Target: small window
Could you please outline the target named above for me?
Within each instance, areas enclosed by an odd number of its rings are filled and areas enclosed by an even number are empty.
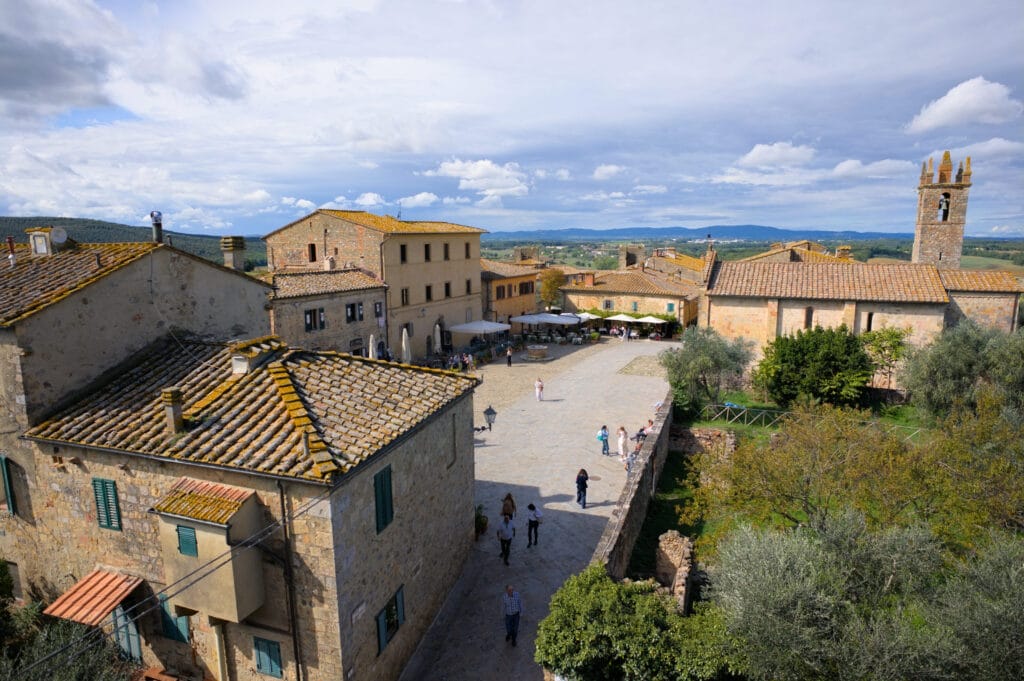
[[[519,295],[528,295],[534,293],[534,282],[530,281],[519,283]]]
[[[349,323],[356,321],[356,304],[351,303],[345,305],[346,313],[346,322]]]
[[[495,287],[495,295],[496,299],[500,300],[505,298],[505,289],[504,285],[499,285]]]
[[[183,555],[198,557],[198,552],[196,530],[193,528],[179,525],[176,528],[178,540],[178,551]]]
[[[374,317],[379,318],[383,317],[383,302],[374,302]]]
[[[804,328],[808,329],[812,328],[814,311],[813,307],[805,307],[804,324]]]
[[[465,290],[467,295],[470,295],[472,292],[472,280],[470,279],[466,279],[465,284]]]
[[[408,335],[411,339],[414,335],[413,326],[413,322],[408,322],[403,325],[403,327],[407,332]]]
[[[400,263],[407,263],[407,244],[400,244],[399,247]]]
[[[374,477],[374,486],[376,513],[376,528],[378,533],[382,532],[392,521],[394,516],[392,493],[391,468],[389,465],[379,472]]]
[[[638,311],[638,303],[637,301],[633,301],[631,305],[631,311],[636,312]]]
[[[121,518],[116,486],[116,482],[112,480],[93,478],[92,483],[97,512],[97,518],[99,527],[118,531],[122,530]]]
[[[449,299],[452,295],[451,282],[444,282],[444,297]]]
[[[450,252],[449,243],[443,243],[443,260],[450,260]]]
[[[256,660],[256,668],[257,672],[278,678],[283,678],[280,643],[275,641],[254,637],[254,649]]]
[[[431,262],[431,244],[424,244],[424,262]]]
[[[306,333],[326,328],[325,312],[324,308],[317,308],[315,309],[309,309],[304,311],[304,324]]]
[[[675,304],[673,303],[667,303],[667,312],[669,313],[673,313],[675,309]]]
[[[400,587],[395,594],[378,614],[376,618],[378,638],[378,655],[382,652],[398,631],[401,625],[405,622],[404,601],[404,587]]]
[[[465,248],[464,250],[465,254],[465,258],[468,259],[471,257],[471,247],[469,241],[464,244]]]
[[[356,311],[357,321],[364,321],[364,306],[362,302],[358,302],[356,305],[357,307]]]
[[[872,331],[873,322],[873,318],[874,312],[868,312],[866,318],[866,326],[865,331],[869,332]]]
[[[164,637],[177,641],[185,643],[189,643],[189,617],[176,615],[165,594],[160,594],[158,598],[160,602],[162,631]]]
[[[6,512],[15,515],[17,511],[12,490],[12,484],[10,467],[10,463],[6,455],[0,455],[0,477],[2,477],[2,486],[0,486],[0,512]]]
[[[432,285],[426,285],[425,288],[425,300],[430,302],[433,298],[432,297]]]
[[[317,256],[316,245],[311,242],[308,246],[308,261],[312,263],[317,261]]]
[[[402,288],[400,291],[401,305],[405,306],[409,305],[409,288]]]
[[[613,308],[613,301],[611,300],[607,300],[607,299],[603,301],[602,306],[604,310],[612,310]]]

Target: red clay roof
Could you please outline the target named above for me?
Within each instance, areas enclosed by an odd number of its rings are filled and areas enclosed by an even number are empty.
[[[946,289],[950,291],[993,292],[1020,292],[1024,289],[1011,272],[1003,271],[965,270],[957,269],[938,269],[939,276]]]
[[[725,296],[822,300],[848,300],[889,302],[948,303],[948,296],[935,267],[930,265],[909,264],[866,265],[846,262],[824,263],[730,261],[718,263],[708,287],[708,296]]]
[[[686,282],[674,282],[647,272],[636,270],[616,270],[618,271],[596,272],[594,286],[588,286],[583,283],[568,284],[559,289],[567,293],[582,293],[605,294],[617,293],[666,297],[696,297],[700,291],[693,285],[686,285]]]
[[[169,514],[203,521],[226,525],[246,500],[255,493],[251,490],[243,489],[206,481],[183,477],[177,481],[168,494],[153,507],[156,512]]]
[[[483,234],[487,230],[452,223],[431,221],[405,221],[386,215],[379,215],[363,211],[324,209],[319,209],[308,215],[303,217],[267,234],[261,238],[265,239],[294,225],[318,213],[342,220],[383,233],[431,234]]]
[[[269,281],[275,287],[274,298],[279,299],[357,291],[377,288],[384,289],[385,283],[357,269],[274,273]]]
[[[143,578],[97,569],[79,581],[44,610],[44,614],[70,620],[91,626],[97,626],[137,587],[142,583]]]

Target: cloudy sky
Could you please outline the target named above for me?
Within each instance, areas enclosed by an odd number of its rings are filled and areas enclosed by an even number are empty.
[[[1024,4],[1021,0],[833,2],[818,0],[614,0],[250,0],[234,2],[203,0],[0,0],[0,215],[89,217],[142,225],[151,209],[162,209],[168,229],[214,234],[264,234],[319,207],[359,209],[417,219],[441,219],[499,231],[532,228],[755,224],[800,228],[913,231],[920,163],[946,149],[974,160],[967,233],[1024,236]]]

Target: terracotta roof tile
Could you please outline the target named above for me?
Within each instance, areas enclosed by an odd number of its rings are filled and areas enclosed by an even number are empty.
[[[938,273],[945,288],[950,291],[995,292],[1022,292],[1024,289],[1012,272],[1002,271],[968,270],[956,269],[939,269]]]
[[[718,263],[708,288],[708,295],[819,300],[850,300],[892,302],[948,303],[947,295],[935,267],[921,264],[900,264],[870,265],[841,262],[834,263],[766,262],[733,261]]]
[[[167,495],[153,507],[156,512],[226,525],[246,500],[255,493],[251,490],[243,489],[206,481],[183,477],[176,482]]]
[[[51,255],[32,255],[29,245],[15,245],[15,267],[0,265],[0,326],[8,326],[55,303],[160,247],[160,244],[147,242],[133,243],[74,244]]]
[[[536,276],[542,271],[535,266],[531,265],[524,265],[522,262],[512,263],[497,261],[481,258],[480,261],[481,275],[485,278],[493,279],[498,278],[506,278],[524,276]]]
[[[97,569],[79,581],[44,610],[44,614],[70,620],[91,626],[100,625],[123,600],[137,587],[142,583],[143,578]]]
[[[560,290],[570,293],[618,293],[659,296],[682,297],[696,296],[700,291],[692,285],[668,281],[650,273],[637,270],[620,271],[600,272],[596,273],[594,286],[587,286],[581,283],[563,286]]]
[[[384,282],[358,269],[319,271],[284,273],[275,273],[269,282],[275,287],[274,298],[279,299],[355,291],[377,288],[385,288]]]
[[[691,256],[681,253],[677,253],[673,256],[663,255],[655,255],[654,257],[663,259],[677,266],[697,272],[701,272],[704,267],[704,259]]]
[[[332,353],[286,349],[281,342],[249,360],[254,366],[247,374],[232,375],[231,359],[236,347],[189,338],[165,339],[151,345],[138,362],[58,415],[29,430],[26,436],[35,440],[109,449],[322,482],[334,471],[345,472],[417,426],[421,421],[477,386],[477,379],[452,373]],[[183,433],[169,433],[160,390],[173,386],[181,388],[186,426]]]

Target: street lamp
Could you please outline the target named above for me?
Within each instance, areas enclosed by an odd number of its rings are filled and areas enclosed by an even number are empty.
[[[494,422],[496,418],[497,412],[489,405],[487,409],[483,412],[489,431],[491,431]]]

